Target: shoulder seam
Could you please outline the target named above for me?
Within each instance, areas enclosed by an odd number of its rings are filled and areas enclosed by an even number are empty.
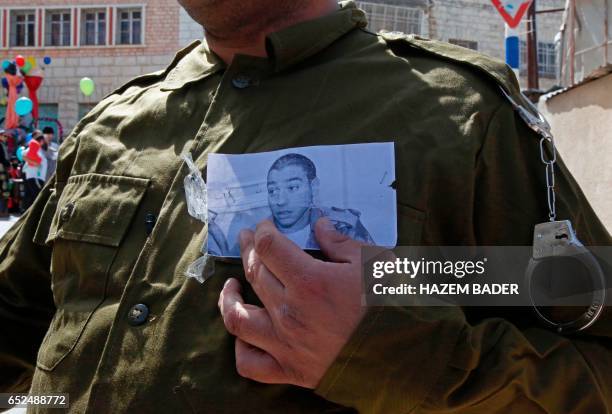
[[[481,53],[469,51],[469,55],[473,56],[477,56],[483,60],[478,65],[469,59],[461,59],[451,54],[438,51],[424,45],[423,42],[429,42],[433,44],[440,44],[446,47],[452,47],[450,44],[446,45],[445,43],[433,40],[421,39],[413,35],[408,35],[402,34],[401,36],[397,33],[392,33],[389,35],[379,34],[389,45],[400,42],[431,55],[462,65],[485,75],[499,85],[507,89],[510,94],[514,95],[521,92],[518,85],[513,82],[509,72],[510,69],[502,62]]]
[[[173,68],[178,64],[178,62],[191,52],[202,43],[200,40],[196,40],[177,52],[173,58],[170,64],[163,69],[153,72],[137,76],[138,77],[133,78],[104,97],[103,100],[114,94],[122,93],[129,87],[146,80],[161,80]]]

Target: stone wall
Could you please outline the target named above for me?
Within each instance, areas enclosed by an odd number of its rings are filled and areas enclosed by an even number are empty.
[[[597,214],[609,231],[612,232],[612,144],[610,132],[612,128],[612,95],[608,92],[612,90],[612,73],[599,79],[580,85],[541,102],[539,107],[551,124],[559,153],[583,190]]]
[[[420,0],[363,0],[368,2],[398,6],[419,8],[423,10],[427,24],[423,29],[421,34],[433,39],[448,41],[452,39],[478,42],[478,51],[505,61],[505,26],[502,18],[489,0],[430,0],[429,2]],[[561,25],[563,13],[557,12],[548,14],[539,14],[537,18],[537,25],[538,38],[539,42],[553,43]],[[537,10],[547,10],[565,7],[565,0],[537,0]],[[540,88],[546,90],[557,83],[556,77],[545,77],[540,79]],[[521,39],[526,40],[526,17],[518,28]],[[521,84],[526,86],[526,76],[521,76]]]
[[[79,119],[83,111],[92,106],[106,95],[136,76],[156,71],[167,66],[171,61],[178,49],[196,39],[201,39],[203,35],[202,28],[183,11],[175,0],[149,0],[143,3],[145,20],[144,41],[143,45],[133,46],[77,46],[46,48],[28,48],[0,49],[0,60],[13,57],[18,54],[35,57],[41,66],[44,55],[52,57],[53,61],[45,70],[45,81],[39,92],[40,104],[58,104],[58,113],[65,132],[69,132]],[[5,0],[0,7],[28,7],[66,5],[65,0]],[[104,0],[103,2],[73,1],[67,8],[90,4],[107,6],[126,4],[132,5],[139,4],[131,0]],[[79,80],[84,77],[91,77],[97,86],[93,96],[85,97],[79,90]]]
[[[180,8],[179,17],[179,43],[181,47],[183,47],[189,44],[194,40],[199,40],[203,39],[204,35],[204,31],[202,26],[194,21],[183,8]]]

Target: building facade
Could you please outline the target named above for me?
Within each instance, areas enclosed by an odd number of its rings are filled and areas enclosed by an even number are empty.
[[[139,2],[120,0],[74,0],[68,3],[64,0],[5,0],[0,3],[0,60],[12,59],[17,55],[36,60],[36,65],[44,69],[45,80],[39,91],[41,115],[59,119],[67,132],[103,97],[135,76],[158,70],[169,64],[178,49],[192,41],[203,37],[203,28],[193,21],[175,0],[151,0]],[[94,80],[96,88],[92,96],[86,97],[79,90],[79,80],[86,76]],[[51,57],[52,63],[44,66],[44,56]],[[0,119],[6,107],[0,106]]]
[[[504,22],[490,0],[368,0],[357,2],[359,6],[367,12],[370,23],[370,29],[374,31],[384,30],[418,34],[433,39],[441,40],[479,51],[502,60],[505,60],[505,27]],[[538,51],[538,62],[540,78],[540,88],[545,90],[557,84],[558,66],[556,52],[555,39],[562,23],[565,0],[536,0],[536,11],[557,10],[554,12],[538,14],[537,19]],[[521,85],[526,86],[526,50],[525,43],[527,32],[526,17],[518,28],[521,39],[522,53]]]
[[[612,231],[612,150],[612,69],[612,0],[604,0],[596,2],[588,0],[576,0],[568,4],[560,34],[561,44],[559,49],[561,58],[560,84],[565,88],[543,96],[540,100],[539,106],[551,125],[558,150],[590,201],[594,209],[608,230]]]
[[[74,0],[67,4],[66,0],[3,0],[0,4],[0,60],[12,59],[19,54],[36,61],[40,67],[45,56],[52,58],[52,63],[44,68],[45,81],[39,92],[41,115],[59,119],[67,131],[104,96],[133,77],[165,67],[179,48],[203,36],[203,29],[188,16],[175,0]],[[371,30],[399,31],[418,34],[471,48],[501,59],[504,55],[504,23],[489,0],[369,0],[356,2],[368,15]],[[560,28],[562,13],[539,14],[538,25],[541,88],[546,89],[556,83],[557,67],[554,38]],[[79,92],[79,80],[87,76],[95,81],[96,91],[89,98]],[[563,7],[566,0],[538,0],[538,9],[551,9]],[[525,39],[526,29],[524,21],[519,30]],[[5,108],[0,104],[0,119]],[[527,82],[521,77],[523,85]]]

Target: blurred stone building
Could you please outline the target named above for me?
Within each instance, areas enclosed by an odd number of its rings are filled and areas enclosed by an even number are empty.
[[[367,12],[370,23],[370,29],[374,31],[384,30],[418,34],[430,38],[444,41],[470,48],[503,60],[505,59],[505,28],[504,21],[489,0],[368,0],[366,1],[357,1],[358,5]],[[538,61],[540,80],[540,88],[545,90],[557,84],[557,79],[559,66],[555,48],[555,39],[562,22],[562,10],[565,5],[565,0],[536,0],[536,11],[557,10],[553,12],[538,14],[537,19],[538,51]],[[526,50],[525,43],[527,28],[525,17],[518,29],[522,39],[521,48],[522,55],[521,84],[526,86]]]
[[[608,230],[612,233],[612,18],[612,0],[573,0],[568,3],[559,36],[560,72],[560,83],[563,88],[540,98],[540,107],[551,124],[559,152],[572,172]]]
[[[168,64],[178,49],[194,39],[201,39],[203,35],[202,27],[193,21],[175,0],[152,0],[137,2],[130,0],[74,0],[70,2],[63,0],[2,0],[0,4],[0,60],[13,59],[18,54],[35,59],[39,67],[44,67],[43,58],[48,55],[53,62],[44,69],[45,80],[39,91],[41,117],[59,118],[66,132],[104,96],[133,77],[158,70]],[[96,88],[92,96],[88,97],[79,92],[79,80],[86,76],[94,80]],[[6,107],[0,106],[0,119]]]

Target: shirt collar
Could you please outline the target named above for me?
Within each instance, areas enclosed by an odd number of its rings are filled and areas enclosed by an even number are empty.
[[[357,8],[354,2],[350,0],[341,2],[338,10],[328,15],[308,21],[303,22],[271,34],[267,38],[267,46],[275,71],[280,71],[298,63],[322,51],[344,35],[356,28],[367,26],[365,14]],[[161,90],[177,90],[190,83],[196,82],[209,76],[224,68],[225,64],[221,59],[211,52],[205,42],[196,42],[179,52],[170,67],[161,86]]]
[[[177,90],[189,83],[195,82],[214,74],[225,66],[223,62],[215,54],[210,52],[205,42],[198,41],[191,44],[177,54],[170,66],[171,67],[161,85],[161,90]]]
[[[367,22],[365,14],[357,8],[353,1],[345,1],[340,3],[338,10],[328,15],[313,20],[302,22],[267,36],[268,48],[276,71],[280,71],[298,63],[320,52],[332,44],[341,37],[356,28],[366,26]]]

